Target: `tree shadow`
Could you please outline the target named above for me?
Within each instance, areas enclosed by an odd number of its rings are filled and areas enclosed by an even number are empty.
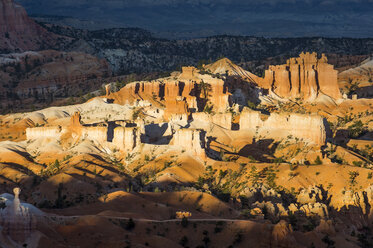
[[[254,143],[245,145],[238,153],[238,155],[245,157],[252,157],[256,160],[260,162],[272,162],[273,160],[273,156],[279,144],[278,142],[274,142],[274,140],[272,139],[266,139],[257,141],[253,140],[253,142]]]
[[[36,174],[32,171],[27,168],[26,167],[19,164],[6,162],[3,162],[3,164],[11,168],[21,172],[27,175],[35,176]]]
[[[34,161],[31,156],[28,152],[24,152],[14,149],[8,149],[11,151],[18,154],[19,155],[23,157],[28,161],[33,163]]]

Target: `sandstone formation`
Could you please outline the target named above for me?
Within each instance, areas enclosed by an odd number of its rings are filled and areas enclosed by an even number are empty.
[[[118,93],[113,93],[110,97],[114,99],[114,103],[123,104],[130,104],[136,101],[145,100],[156,103],[160,101],[165,105],[166,113],[166,118],[169,118],[171,114],[183,114],[191,112],[203,111],[207,105],[212,106],[213,112],[224,112],[229,106],[229,93],[222,79],[215,78],[207,74],[202,75],[195,67],[183,67],[180,75],[175,78],[171,77],[150,82],[137,82],[129,84],[122,89]]]
[[[74,128],[78,128],[80,127],[82,123],[81,122],[81,114],[80,112],[76,112],[71,116],[70,123],[70,127]]]
[[[38,111],[0,116],[0,168],[0,190],[8,192],[17,185],[23,185],[25,200],[50,213],[44,217],[52,227],[36,227],[43,237],[38,244],[42,247],[65,246],[80,246],[95,247],[105,239],[105,246],[115,247],[136,246],[175,247],[181,245],[195,247],[201,244],[213,247],[246,247],[249,243],[260,247],[323,247],[333,243],[337,247],[345,247],[369,243],[371,235],[365,231],[373,227],[373,197],[371,163],[373,152],[371,148],[372,101],[366,99],[342,101],[338,104],[310,104],[305,101],[288,101],[255,85],[254,77],[246,74],[228,60],[222,60],[211,66],[204,66],[200,71],[193,67],[185,67],[169,76],[148,82],[144,81],[130,83],[117,92],[105,86],[105,93],[82,104],[48,108]],[[317,96],[326,99],[333,99],[325,94],[325,86],[323,91],[317,89]],[[315,62],[317,66],[325,62],[323,58]],[[259,104],[262,97],[267,97],[267,102]],[[352,140],[348,133],[352,132],[356,137]],[[348,153],[355,156],[343,156]]]
[[[192,115],[192,119],[195,124],[196,121],[199,125],[203,126],[207,124],[208,125],[213,124],[228,130],[232,130],[232,121],[233,123],[232,114],[230,113],[219,113],[212,115],[207,114],[209,113],[199,112],[197,113],[193,113]]]
[[[356,94],[358,98],[371,98],[373,95],[373,89],[372,85],[373,79],[373,60],[370,56],[369,58],[362,62],[358,66],[345,70],[338,74],[338,81],[339,85],[347,95],[348,93],[350,98],[355,94]]]
[[[60,127],[35,127],[33,128],[27,128],[26,131],[26,136],[28,140],[30,140],[42,138],[53,138],[58,139],[61,137],[62,133],[62,128]]]
[[[175,134],[173,140],[173,145],[180,147],[185,150],[189,152],[192,152],[193,155],[200,156],[204,156],[205,154],[205,136],[204,132],[200,130],[186,129],[179,129]]]
[[[250,130],[254,133],[267,138],[272,138],[276,140],[295,137],[307,140],[317,145],[322,146],[325,144],[326,136],[325,122],[323,118],[317,115],[288,114],[276,114],[274,113],[268,116],[263,115],[259,112],[250,110],[246,110],[241,113],[240,120],[240,130]]]
[[[114,134],[113,143],[120,149],[127,151],[133,151],[141,142],[140,138],[141,134],[139,132],[137,128],[131,127],[116,127],[114,130]]]
[[[232,61],[226,58],[224,58],[219,60],[214,63],[207,65],[206,64],[203,68],[209,72],[213,74],[218,74],[232,76],[242,78],[247,80],[250,82],[255,82],[259,80],[259,77],[248,71],[247,71],[233,63]]]
[[[294,99],[299,98],[308,101],[313,101],[321,94],[326,95],[335,100],[341,99],[341,94],[339,90],[337,79],[337,71],[333,69],[333,66],[327,63],[327,57],[323,54],[321,58],[318,58],[316,53],[301,53],[299,57],[289,59],[285,65],[270,66],[265,72],[265,78],[259,78],[257,82],[259,86],[268,89],[281,98],[287,99],[288,98]]]
[[[11,0],[0,0],[0,12],[2,13],[0,17],[0,51],[7,52],[15,51],[17,52],[31,50],[37,50],[44,49],[52,45],[57,44],[59,37],[56,35],[47,31],[28,17],[26,12],[23,7]],[[64,39],[61,36],[60,39]]]
[[[106,127],[96,127],[92,126],[94,127],[84,127],[83,126],[81,135],[83,139],[87,139],[96,141],[100,143],[103,143],[108,141],[108,128]]]

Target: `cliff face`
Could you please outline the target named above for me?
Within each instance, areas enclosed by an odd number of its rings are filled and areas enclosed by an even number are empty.
[[[91,140],[95,140],[101,143],[108,141],[108,131],[107,127],[83,127],[82,130],[82,137]]]
[[[327,63],[327,59],[324,54],[319,60],[316,53],[301,53],[299,57],[289,59],[285,65],[270,66],[265,72],[265,77],[257,80],[259,86],[270,90],[278,96],[282,98],[293,98],[291,99],[300,98],[309,101],[315,100],[319,94],[324,94],[336,100],[341,98],[341,93],[340,93],[337,81],[337,72],[333,67],[333,66]]]
[[[27,128],[26,130],[26,134],[27,140],[32,140],[42,138],[55,138],[59,139],[63,133],[61,128],[59,127],[37,127],[33,128]]]
[[[240,117],[240,130],[249,130],[261,136],[277,140],[286,138],[289,136],[307,140],[319,146],[325,145],[326,140],[326,131],[323,118],[317,115],[288,114],[279,114],[273,113],[269,116],[262,117],[260,112],[252,111],[244,111]]]
[[[122,150],[124,150],[130,152],[141,142],[140,139],[140,135],[137,128],[129,127],[118,127],[114,129],[114,137],[112,142],[118,147]]]
[[[190,152],[194,155],[199,156],[205,156],[205,141],[204,132],[200,130],[190,129],[180,129],[175,132],[175,133],[172,141],[170,142],[174,145],[180,147],[186,151]]]
[[[202,112],[198,113],[194,113],[192,116],[193,120],[195,121],[202,122],[210,124],[216,125],[225,129],[231,130],[232,126],[232,114],[230,113],[219,113],[214,115],[210,115],[206,113]]]
[[[6,51],[4,52],[15,51],[39,50],[57,43],[58,36],[49,32],[29,18],[23,7],[17,4],[12,0],[0,0],[0,51]]]

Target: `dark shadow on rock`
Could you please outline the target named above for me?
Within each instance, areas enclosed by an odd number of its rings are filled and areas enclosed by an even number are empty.
[[[30,170],[26,167],[19,164],[13,163],[2,163],[7,166],[23,173],[27,175],[35,176],[36,174],[32,171]]]
[[[107,135],[107,140],[108,142],[112,142],[114,137],[114,129],[119,126],[120,125],[118,125],[114,122],[108,122]]]
[[[371,85],[369,86],[361,87],[356,90],[355,93],[356,95],[357,93],[358,98],[364,98],[369,99],[373,98],[373,85]]]
[[[171,139],[172,139],[172,135],[164,136],[164,135],[170,125],[167,123],[162,123],[164,124],[150,124],[145,126],[145,134],[141,134],[141,142],[147,144],[168,145]]]

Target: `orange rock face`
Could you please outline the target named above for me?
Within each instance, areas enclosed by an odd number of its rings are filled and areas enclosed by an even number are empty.
[[[81,127],[81,117],[80,112],[75,112],[72,116],[70,122],[71,127]]]
[[[229,106],[229,93],[222,79],[215,78],[210,75],[202,75],[195,67],[182,67],[182,73],[177,77],[160,79],[156,81],[148,82],[137,82],[129,84],[118,92],[110,95],[114,102],[120,104],[132,104],[137,101],[146,100],[155,104],[163,104],[166,110],[165,113],[165,118],[167,119],[173,114],[185,114],[189,115],[190,112],[195,112],[202,111],[207,104],[213,106],[213,112],[224,112]]]
[[[291,99],[300,98],[306,100],[311,101],[318,97],[319,94],[324,94],[336,100],[341,98],[341,94],[339,90],[337,79],[337,71],[333,69],[333,65],[328,64],[324,53],[321,58],[318,58],[316,53],[301,53],[299,57],[289,59],[286,64],[283,65],[271,66],[266,70],[264,79],[260,77],[257,81],[259,86],[270,90],[278,96],[282,98],[293,98]]]

